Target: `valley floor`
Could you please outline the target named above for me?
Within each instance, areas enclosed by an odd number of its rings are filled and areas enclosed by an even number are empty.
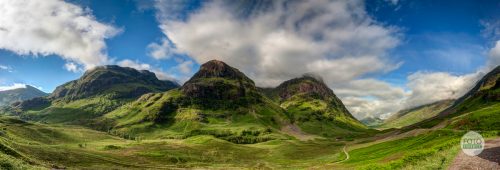
[[[377,134],[371,137],[346,140],[319,138],[307,140],[301,139],[275,140],[254,144],[236,144],[207,135],[201,135],[183,139],[132,140],[128,140],[105,133],[78,126],[44,124],[24,122],[12,117],[0,117],[0,168],[5,169],[121,169],[181,169],[185,168],[228,169],[373,169],[444,169],[450,165],[455,166],[452,162],[459,151],[459,139],[466,131],[450,130],[418,129],[406,132],[393,131]],[[496,132],[489,132],[482,135],[499,141]]]

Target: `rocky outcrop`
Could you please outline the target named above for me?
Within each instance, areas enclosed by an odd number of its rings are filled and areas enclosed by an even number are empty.
[[[213,60],[201,65],[200,70],[188,81],[182,86],[182,92],[187,96],[192,98],[201,99],[230,100],[236,100],[247,97],[249,95],[255,95],[249,93],[256,93],[256,88],[254,82],[237,69],[232,67],[221,61]]]
[[[297,94],[303,94],[316,95],[323,99],[327,99],[331,97],[335,96],[332,90],[328,88],[328,86],[320,79],[319,78],[307,75],[302,76],[304,77],[296,78],[292,79],[284,82],[277,87],[278,94],[281,100],[285,100]]]

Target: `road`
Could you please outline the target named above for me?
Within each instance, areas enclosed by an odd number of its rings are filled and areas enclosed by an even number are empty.
[[[449,167],[450,170],[487,170],[496,170],[500,169],[500,164],[499,166],[500,158],[500,137],[495,139],[486,141],[485,143],[485,147],[482,153],[476,156],[469,156],[465,154],[461,150],[460,152]]]

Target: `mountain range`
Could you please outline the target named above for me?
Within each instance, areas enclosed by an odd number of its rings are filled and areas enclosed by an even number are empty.
[[[275,139],[285,139],[288,135],[307,134],[328,137],[348,138],[365,133],[370,130],[351,115],[342,102],[322,80],[316,76],[307,75],[286,81],[275,88],[265,89],[256,87],[254,82],[243,73],[221,61],[213,60],[202,65],[197,73],[181,86],[173,82],[157,80],[154,73],[115,66],[103,66],[87,71],[80,79],[68,82],[58,87],[50,96],[28,100],[12,106],[11,112],[27,120],[49,123],[79,124],[101,130],[130,137],[145,136],[151,138],[184,138],[195,135],[204,134],[213,135],[232,142],[241,143],[252,143]],[[292,131],[284,132],[282,127],[290,127]],[[252,133],[248,136],[247,131]]]
[[[319,76],[308,74],[288,80],[273,88],[258,88],[253,80],[237,69],[221,61],[213,60],[202,64],[198,72],[181,86],[174,82],[157,79],[154,73],[117,66],[101,66],[87,71],[78,79],[59,86],[52,94],[16,102],[0,110],[0,166],[19,167],[26,169],[43,169],[47,167],[54,169],[107,169],[111,167],[121,169],[150,169],[195,168],[236,169],[246,167],[258,169],[298,169],[316,167],[320,169],[414,169],[422,167],[433,169],[445,168],[455,154],[454,148],[465,131],[476,130],[489,137],[497,136],[500,110],[499,86],[500,66],[484,76],[465,96],[455,100],[445,100],[401,111],[384,120],[374,118],[358,121]],[[441,163],[427,163],[438,159]]]

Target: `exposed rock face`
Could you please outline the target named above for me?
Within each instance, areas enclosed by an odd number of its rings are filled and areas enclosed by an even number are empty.
[[[305,76],[299,78],[295,78],[284,82],[277,87],[278,93],[279,96],[281,100],[285,100],[297,94],[303,94],[316,95],[322,98],[323,99],[327,99],[335,96],[332,90],[327,87],[322,80],[309,76],[305,75]]]
[[[235,100],[243,98],[256,92],[256,88],[254,82],[237,69],[230,66],[221,61],[212,60],[200,66],[200,70],[188,81],[182,86],[183,93],[187,96],[192,98],[203,99],[228,100]]]
[[[295,78],[284,82],[277,87],[276,88],[274,93],[279,96],[280,101],[282,102],[291,98],[295,96],[300,96],[300,98],[308,98],[308,97],[322,100],[328,103],[329,107],[335,108],[337,110],[351,118],[355,119],[346,108],[340,99],[336,97],[333,91],[324,83],[320,77],[308,75],[305,75],[299,78]]]
[[[74,100],[83,98],[98,94],[103,94],[103,92],[118,91],[121,93],[116,93],[116,98],[133,98],[149,92],[160,91],[165,91],[179,86],[175,83],[170,81],[164,81],[158,80],[154,73],[144,70],[139,71],[132,68],[121,67],[113,65],[107,66],[100,66],[86,72],[84,74],[80,79],[71,81],[56,88],[50,97],[50,99],[57,99],[62,98],[70,100]]]

